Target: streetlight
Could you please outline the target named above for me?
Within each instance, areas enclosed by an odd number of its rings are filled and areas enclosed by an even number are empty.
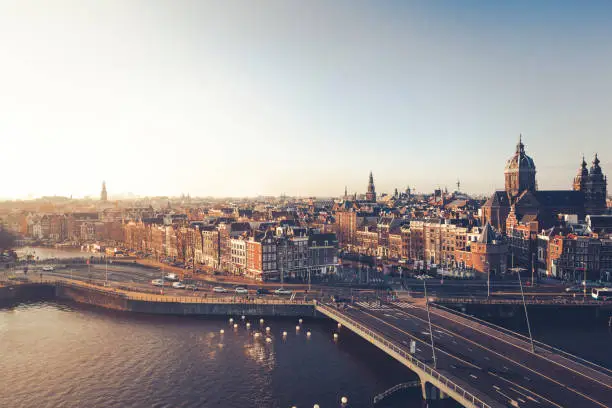
[[[490,268],[489,261],[486,261],[487,271],[487,298],[491,297],[490,296]]]
[[[535,353],[535,348],[532,336],[528,315],[523,288],[522,283],[520,272],[521,272],[519,268],[517,275],[518,275],[519,283],[521,291],[522,299],[525,313],[529,336],[531,344],[532,353]]]
[[[429,308],[429,301],[427,296],[426,283],[426,279],[423,279],[424,289],[424,294],[426,302],[426,308],[429,326],[431,345],[432,349],[433,365],[435,369],[437,364],[434,343],[432,326],[431,322]]]

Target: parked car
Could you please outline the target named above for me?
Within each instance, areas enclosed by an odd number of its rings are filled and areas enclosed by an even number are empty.
[[[196,285],[192,284],[187,284],[186,286],[185,284],[185,289],[188,290],[197,291],[198,289],[198,287]]]
[[[275,294],[280,295],[291,295],[292,293],[292,291],[287,289],[281,288],[279,288],[275,290]]]
[[[186,285],[184,283],[180,282],[174,282],[172,285],[173,288],[178,289],[185,289]]]
[[[271,292],[267,289],[263,288],[258,288],[256,292],[258,296],[259,295],[263,295],[268,294]]]
[[[227,293],[227,289],[223,287],[214,287],[213,290],[213,292],[218,293]]]
[[[235,290],[236,293],[239,294],[248,294],[248,290],[246,288],[242,287],[237,287]]]
[[[44,271],[51,272],[49,271],[54,271],[54,267],[52,266],[45,266],[41,269]]]
[[[163,286],[163,283],[161,279],[155,279],[151,281],[151,283],[152,285],[160,287]]]
[[[583,288],[579,286],[572,286],[565,288],[565,290],[568,293],[578,293],[584,290],[583,289]]]

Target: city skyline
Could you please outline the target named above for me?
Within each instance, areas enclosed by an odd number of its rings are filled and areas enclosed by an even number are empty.
[[[607,128],[607,108],[612,101],[612,76],[606,68],[612,61],[612,50],[606,45],[612,29],[607,22],[612,15],[610,4],[591,2],[588,8],[577,2],[492,4],[477,2],[461,7],[451,2],[373,5],[365,3],[267,3],[267,8],[239,2],[207,3],[80,3],[68,1],[51,5],[32,1],[0,6],[1,43],[8,57],[0,68],[0,107],[6,115],[0,126],[5,143],[2,171],[13,176],[4,182],[0,198],[22,198],[44,196],[99,196],[102,179],[109,184],[109,194],[128,191],[139,196],[180,195],[224,197],[267,196],[341,196],[346,185],[350,193],[366,193],[368,172],[373,171],[378,193],[413,187],[420,193],[447,186],[452,191],[458,178],[467,193],[488,194],[503,186],[502,170],[521,132],[529,153],[536,162],[539,189],[569,189],[584,153],[588,164],[597,151],[604,171],[612,169],[611,142]]]

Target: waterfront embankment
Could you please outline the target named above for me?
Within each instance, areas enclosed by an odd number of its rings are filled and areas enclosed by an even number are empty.
[[[230,296],[226,297],[209,298],[181,296],[156,295],[103,287],[83,282],[60,279],[50,281],[13,283],[0,287],[0,305],[4,305],[30,301],[61,299],[101,307],[108,309],[129,312],[152,314],[183,315],[205,315],[286,316],[316,317],[316,312],[312,303],[287,299],[249,299]]]

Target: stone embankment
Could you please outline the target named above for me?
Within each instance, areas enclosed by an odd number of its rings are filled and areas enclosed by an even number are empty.
[[[265,299],[247,300],[233,297],[211,298],[180,296],[155,295],[103,287],[83,282],[57,279],[53,281],[47,281],[36,283],[14,283],[0,287],[0,305],[4,305],[30,301],[61,299],[121,311],[154,314],[185,315],[205,315],[218,316],[225,315],[266,316],[312,316],[316,316],[316,312],[313,304],[308,302],[292,301],[288,299]]]

